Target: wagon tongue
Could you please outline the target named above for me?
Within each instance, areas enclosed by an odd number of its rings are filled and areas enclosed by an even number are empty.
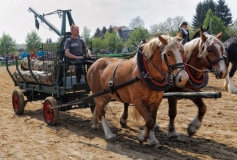
[[[221,92],[185,92],[168,92],[170,93],[165,93],[163,94],[163,98],[216,98],[221,98]],[[54,106],[50,108],[52,109],[66,107],[68,106],[80,104],[78,103],[83,102],[90,100],[94,98],[110,92],[110,90],[105,90],[96,94],[94,94],[90,96],[86,97],[73,101],[69,102],[69,103],[57,106]],[[116,89],[122,86],[123,87],[122,84],[121,85],[117,86],[117,88]],[[127,85],[126,83],[126,81],[123,85]],[[131,80],[127,82],[129,82],[131,83]],[[133,78],[132,80],[134,80]]]

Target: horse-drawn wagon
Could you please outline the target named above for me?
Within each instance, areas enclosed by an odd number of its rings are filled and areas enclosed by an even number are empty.
[[[137,47],[136,55],[128,60],[108,59],[89,59],[72,63],[67,62],[63,45],[69,33],[65,32],[65,24],[66,14],[68,14],[70,25],[74,24],[70,14],[70,10],[61,11],[63,16],[62,30],[60,33],[42,17],[36,12],[30,8],[30,11],[34,12],[35,17],[38,17],[52,28],[57,33],[62,36],[62,40],[61,44],[43,44],[42,48],[45,54],[44,58],[41,61],[41,67],[40,71],[34,71],[32,65],[33,59],[27,56],[25,68],[29,69],[25,71],[19,70],[18,60],[16,60],[16,71],[13,75],[9,69],[9,65],[6,65],[7,70],[14,83],[19,89],[14,90],[12,96],[12,103],[15,113],[19,115],[23,114],[26,103],[31,101],[44,100],[43,107],[43,112],[45,120],[48,125],[57,125],[60,110],[67,110],[90,107],[94,115],[93,125],[97,128],[97,113],[102,122],[107,139],[113,136],[110,131],[104,118],[103,106],[111,100],[111,98],[123,102],[126,106],[130,103],[143,105],[147,107],[147,117],[143,116],[147,123],[150,117],[149,112],[150,112],[155,123],[156,114],[159,104],[162,98],[220,98],[222,93],[208,92],[197,92],[193,90],[193,92],[172,92],[164,93],[164,90],[168,89],[174,84],[182,89],[187,81],[188,78],[182,58],[183,47],[180,43],[180,37],[168,37],[170,36],[163,37],[159,35],[156,39]],[[82,64],[83,76],[82,83],[75,83],[75,67],[78,67],[78,64]],[[207,37],[202,35],[205,40],[199,40],[204,44],[198,48],[206,48],[197,54],[203,54],[210,44],[206,44]],[[213,57],[209,57],[215,64],[208,61],[207,65],[213,68],[219,61],[213,60]],[[140,136],[140,140],[148,138],[149,130],[143,132],[144,136]],[[151,132],[150,132],[150,143],[158,144]],[[145,96],[142,104],[136,95]],[[150,131],[154,125],[149,124]],[[96,103],[97,105],[96,110],[93,111]],[[107,68],[99,68],[102,66],[107,66]],[[102,69],[106,71],[101,74]],[[87,73],[89,78],[87,84]],[[88,70],[92,67],[93,71]],[[198,46],[199,42],[194,44]],[[143,52],[143,46],[146,50]],[[128,95],[122,94],[127,92]],[[89,94],[92,90],[92,95]]]

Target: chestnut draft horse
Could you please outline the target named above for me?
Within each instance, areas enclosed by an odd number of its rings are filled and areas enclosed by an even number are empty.
[[[200,37],[186,43],[184,47],[184,54],[185,56],[184,61],[186,70],[189,75],[189,79],[187,85],[186,83],[185,88],[176,87],[172,87],[165,92],[181,92],[200,91],[200,89],[206,86],[208,82],[208,76],[207,72],[201,72],[207,69],[214,73],[218,79],[225,78],[228,72],[227,68],[225,64],[223,56],[224,48],[222,43],[219,39],[222,37],[222,33],[219,33],[216,37],[211,35],[204,35],[200,30]],[[204,116],[206,112],[206,106],[201,98],[193,98],[189,99],[197,105],[198,109],[197,117],[192,120],[188,126],[187,133],[188,131],[189,136],[193,136],[201,125]],[[175,139],[179,138],[179,136],[175,129],[174,120],[177,114],[177,101],[180,99],[174,98],[168,98],[169,108],[168,114],[170,119],[167,131],[167,136],[171,139]],[[120,122],[126,122],[128,109],[127,110],[128,105],[124,105],[124,109],[121,115]],[[127,124],[123,124],[123,126]],[[155,125],[158,126],[158,124]]]
[[[158,38],[153,39],[147,43],[142,45],[144,51],[138,51],[134,57],[126,60],[111,58],[101,58],[92,64],[88,71],[87,77],[88,83],[93,94],[95,94],[107,89],[111,86],[111,78],[115,87],[134,78],[134,77],[138,77],[137,81],[131,84],[117,90],[113,93],[105,94],[101,96],[94,98],[96,105],[93,113],[92,124],[93,122],[92,128],[94,129],[98,128],[98,118],[102,121],[102,125],[105,133],[105,138],[109,139],[114,137],[109,127],[105,118],[105,107],[107,103],[109,103],[112,98],[123,103],[133,103],[141,116],[143,117],[146,125],[145,129],[140,132],[138,137],[140,142],[147,140],[150,145],[158,145],[159,143],[154,134],[154,125],[156,122],[157,111],[163,96],[164,90],[157,91],[150,88],[145,84],[145,80],[152,80],[160,84],[165,83],[168,76],[174,77],[175,84],[181,87],[185,85],[188,79],[188,75],[184,69],[182,55],[184,52],[182,43],[180,45],[181,37],[177,35],[179,37],[161,36],[158,33]],[[139,70],[138,63],[139,63],[138,54],[142,55],[145,63],[144,64],[149,72],[145,75],[141,74]],[[182,64],[182,67],[177,67],[178,64]]]

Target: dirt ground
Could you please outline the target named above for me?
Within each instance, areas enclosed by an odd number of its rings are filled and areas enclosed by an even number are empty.
[[[166,127],[168,123],[167,109],[167,98],[163,100],[158,112],[157,120],[160,125],[160,130],[155,132],[156,138],[161,142],[161,147],[157,148],[152,147],[145,143],[142,146],[137,139],[139,128],[145,125],[143,121],[137,122],[129,118],[127,128],[121,128],[119,122],[119,118],[122,108],[122,104],[118,102],[111,102],[109,105],[111,109],[107,114],[112,132],[117,136],[112,140],[105,140],[101,124],[99,130],[91,130],[91,114],[89,109],[81,109],[64,112],[60,112],[59,125],[52,127],[48,126],[44,121],[42,110],[42,101],[32,102],[27,103],[24,115],[20,116],[15,115],[12,106],[11,97],[12,93],[15,88],[11,79],[4,67],[0,67],[0,114],[0,159],[87,159],[116,159],[120,160],[131,159],[217,159],[237,159],[237,109],[236,105],[237,101],[237,95],[231,95],[223,89],[223,80],[216,80],[211,74],[208,86],[203,90],[212,91],[218,91],[222,92],[222,99],[206,99],[203,101],[207,104],[208,109],[204,119],[203,124],[196,134],[191,139],[187,134],[186,129],[188,124],[196,115],[197,109],[191,101],[187,100],[180,100],[178,103],[178,115],[176,118],[176,128],[182,139],[181,141],[169,141],[166,135]],[[14,72],[14,67],[10,69]]]

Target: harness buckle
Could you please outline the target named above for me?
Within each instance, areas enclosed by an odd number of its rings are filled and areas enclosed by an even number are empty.
[[[112,81],[113,80],[109,81],[108,85],[109,87],[113,87],[114,82]]]
[[[114,83],[111,79],[108,84],[109,88],[111,94],[113,94],[114,90],[114,86],[113,88]]]

